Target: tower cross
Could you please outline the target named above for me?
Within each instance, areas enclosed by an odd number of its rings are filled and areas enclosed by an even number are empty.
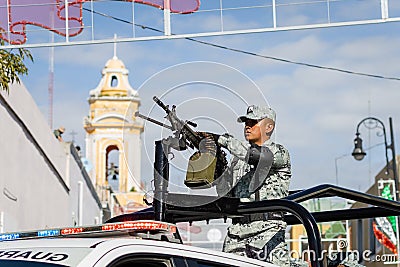
[[[117,38],[117,34],[114,34],[114,54],[113,58],[116,59],[117,59],[117,43],[116,42]]]

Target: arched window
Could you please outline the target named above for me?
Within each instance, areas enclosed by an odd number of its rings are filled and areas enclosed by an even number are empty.
[[[119,192],[119,186],[120,182],[119,175],[119,168],[120,164],[119,159],[119,150],[117,146],[116,145],[112,145],[107,147],[106,152],[106,167],[107,165],[106,174],[106,178],[111,188],[114,192]]]
[[[114,74],[111,78],[111,82],[110,86],[113,87],[117,87],[118,85],[118,79]]]

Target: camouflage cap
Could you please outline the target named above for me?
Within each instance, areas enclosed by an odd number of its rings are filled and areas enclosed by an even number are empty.
[[[236,120],[239,122],[244,122],[247,120],[245,119],[260,120],[266,118],[268,118],[274,121],[275,123],[276,118],[276,114],[274,110],[268,107],[262,107],[254,105],[252,105],[247,108],[247,110],[246,115],[242,116],[241,116]]]

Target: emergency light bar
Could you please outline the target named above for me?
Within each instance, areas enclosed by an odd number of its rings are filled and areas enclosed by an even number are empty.
[[[147,232],[151,231],[156,232],[162,232],[166,233],[170,235],[177,235],[179,237],[176,226],[168,223],[155,221],[130,221],[126,222],[110,223],[108,224],[84,227],[72,227],[56,229],[50,229],[26,232],[19,232],[0,234],[0,241],[32,238],[55,237],[65,237],[82,234],[99,233],[108,233],[113,231],[117,231],[130,230],[134,232]]]

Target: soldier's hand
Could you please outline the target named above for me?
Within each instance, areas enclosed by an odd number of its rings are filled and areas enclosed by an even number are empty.
[[[217,150],[218,141],[219,135],[217,134],[212,133],[208,132],[198,132],[198,134],[202,139],[199,145],[199,148],[200,152],[209,152],[215,155]]]
[[[222,147],[226,148],[228,144],[229,140],[229,139],[233,138],[233,136],[227,133],[224,134],[219,136],[218,141],[217,139],[218,145],[219,143]]]

